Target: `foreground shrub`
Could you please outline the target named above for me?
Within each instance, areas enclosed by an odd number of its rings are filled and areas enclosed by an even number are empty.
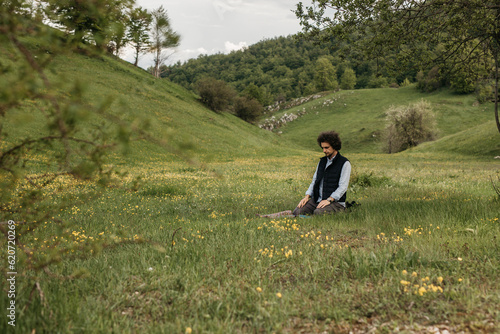
[[[391,107],[387,113],[387,123],[385,131],[387,150],[388,153],[396,153],[417,145],[423,142],[435,139],[435,123],[433,114],[429,103],[423,100],[417,103],[407,106]]]

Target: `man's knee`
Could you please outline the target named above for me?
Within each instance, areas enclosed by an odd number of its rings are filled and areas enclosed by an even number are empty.
[[[310,212],[305,208],[307,207],[301,207],[303,208],[296,207],[294,211],[293,210],[293,215],[296,216],[308,214],[312,213]]]
[[[332,203],[327,206],[323,208],[319,208],[315,209],[313,214],[316,215],[321,215],[334,213],[341,212],[342,212],[346,209],[341,204],[334,202],[336,203]]]
[[[295,216],[312,214],[315,208],[316,208],[316,204],[311,198],[302,208],[296,207],[293,213]]]

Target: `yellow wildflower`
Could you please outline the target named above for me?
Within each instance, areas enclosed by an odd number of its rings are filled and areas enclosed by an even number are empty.
[[[262,288],[258,287],[257,286],[256,291],[260,293],[261,291],[262,293]]]

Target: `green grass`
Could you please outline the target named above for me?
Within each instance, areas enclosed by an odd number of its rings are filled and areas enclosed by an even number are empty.
[[[309,181],[312,167],[307,159],[290,158],[242,159],[207,166],[224,174],[223,178],[205,171],[184,168],[181,163],[166,163],[132,168],[133,174],[147,175],[143,188],[135,193],[110,188],[97,200],[69,208],[55,217],[75,223],[63,243],[83,243],[110,238],[123,241],[140,237],[150,241],[108,250],[87,260],[67,261],[50,269],[56,274],[69,275],[83,268],[88,277],[69,281],[43,280],[42,287],[47,297],[48,308],[36,303],[18,317],[19,326],[26,331],[36,328],[38,332],[147,332],[151,333],[184,332],[188,326],[196,332],[275,332],[368,330],[373,327],[394,331],[396,327],[414,329],[442,325],[456,331],[483,326],[484,331],[495,329],[500,315],[495,305],[499,303],[498,268],[500,262],[498,201],[489,184],[489,176],[497,172],[497,164],[457,160],[443,161],[438,156],[404,155],[387,156],[351,154],[355,176],[364,175],[365,182],[352,182],[350,198],[362,204],[349,213],[323,217],[272,220],[257,218],[256,214],[294,208]],[[36,237],[49,241],[38,250],[46,253],[58,241],[53,238],[56,226],[49,221]],[[420,296],[414,284],[427,289]],[[411,283],[408,291],[404,291],[403,279]],[[21,304],[29,297],[25,294],[18,299]]]
[[[281,137],[245,123],[231,115],[211,113],[197,102],[193,94],[165,81],[152,80],[145,72],[111,58],[96,59],[73,55],[55,61],[54,72],[88,82],[88,101],[95,104],[109,95],[117,97],[111,111],[135,119],[143,116],[151,120],[150,133],[182,149],[190,142],[189,154],[204,163],[203,167],[191,164],[145,141],[135,143],[126,157],[110,156],[110,162],[130,171],[121,188],[106,188],[98,198],[76,198],[94,188],[91,184],[61,179],[70,183],[76,200],[23,239],[37,257],[52,253],[54,247],[76,247],[61,264],[50,266],[51,275],[87,274],[81,278],[66,280],[52,277],[48,272],[30,273],[18,280],[16,333],[184,333],[189,327],[193,333],[214,333],[381,332],[429,332],[434,326],[453,332],[496,332],[500,321],[499,267],[500,200],[493,190],[490,179],[498,177],[499,162],[491,158],[498,146],[498,135],[493,129],[491,106],[474,106],[471,96],[457,96],[445,91],[424,95],[411,88],[341,92],[303,106],[309,113],[284,128]],[[321,154],[314,140],[319,131],[333,128],[340,132],[344,141],[343,153],[354,166],[348,198],[362,204],[349,212],[330,216],[274,220],[258,218],[257,214],[293,209],[305,192]],[[437,112],[441,139],[406,152],[392,155],[380,154],[378,133],[383,128],[385,108],[391,104],[407,103],[424,98],[432,102]],[[5,122],[5,127],[19,127],[19,133],[36,130],[36,114],[25,119],[18,114]],[[112,246],[95,255],[78,248],[96,243]],[[127,190],[137,175],[142,177],[142,186],[136,191]],[[44,299],[36,289],[30,298],[34,276],[40,281]],[[2,332],[13,331],[4,318],[0,324]],[[323,107],[323,101],[337,97],[331,105]],[[9,302],[5,293],[1,293],[2,306]],[[55,221],[59,219],[69,223],[61,228]],[[83,255],[82,259],[69,259],[73,254]],[[47,202],[58,200],[47,193]]]

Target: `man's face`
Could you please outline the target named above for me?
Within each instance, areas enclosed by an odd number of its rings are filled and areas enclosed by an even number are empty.
[[[327,142],[323,142],[322,141],[321,146],[323,150],[323,153],[330,159],[337,154],[337,151],[331,147],[331,145]]]

